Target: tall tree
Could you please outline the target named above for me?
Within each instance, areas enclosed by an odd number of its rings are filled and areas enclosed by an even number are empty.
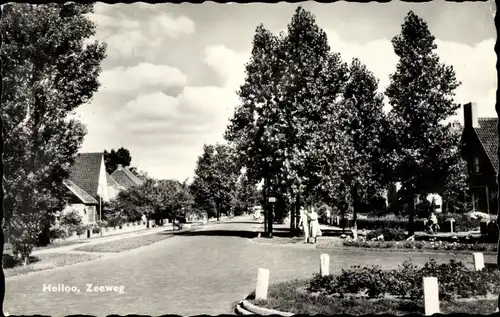
[[[122,165],[124,167],[130,166],[131,161],[132,159],[129,150],[122,147],[117,150],[111,149],[111,152],[104,151],[104,157],[107,174],[111,174],[117,169],[118,165]],[[136,168],[134,168],[135,173]]]
[[[191,190],[198,208],[205,210],[209,215],[213,215],[214,211],[218,221],[222,213],[229,214],[234,198],[237,179],[240,171],[232,148],[226,145],[217,144],[215,145],[204,145],[203,150],[203,154],[199,157]]]
[[[61,183],[67,176],[86,132],[84,126],[70,116],[77,107],[88,102],[99,87],[98,76],[101,70],[100,65],[105,56],[105,46],[97,42],[88,43],[88,39],[95,34],[95,24],[85,16],[93,11],[93,5],[72,3],[35,5],[23,3],[4,4],[0,24],[3,35],[1,57],[3,64],[2,118],[4,179],[4,213],[5,227],[16,253],[20,254],[26,262],[43,227],[47,227],[54,218],[54,213],[64,207],[64,187]]]
[[[340,172],[342,180],[349,190],[348,195],[352,201],[355,235],[357,231],[357,216],[361,202],[366,202],[371,198],[381,192],[384,185],[383,180],[384,153],[381,141],[385,133],[386,119],[383,109],[383,96],[377,92],[378,82],[374,76],[358,59],[354,59],[349,68],[349,78],[343,94],[345,102],[341,110],[340,116],[344,119],[342,128],[346,131],[345,138],[346,143],[341,151],[338,159],[349,163],[343,164],[344,168]],[[347,194],[339,189],[339,193]]]
[[[313,15],[302,8],[298,7],[289,25],[287,34],[275,36],[261,25],[256,30],[250,62],[246,66],[246,79],[238,93],[241,103],[237,108],[225,135],[226,139],[235,145],[237,152],[242,159],[242,165],[246,167],[250,177],[258,182],[264,179],[264,191],[268,196],[271,192],[281,200],[286,200],[287,196],[294,197],[293,201],[301,201],[299,196],[304,193],[308,196],[315,192],[317,185],[315,171],[305,164],[305,160],[314,161],[315,152],[310,153],[311,135],[320,130],[323,123],[327,121],[325,113],[334,114],[336,101],[345,80],[345,67],[342,63],[338,54],[331,54],[325,32],[318,28]]]
[[[249,180],[246,174],[242,174],[238,180],[235,195],[235,214],[241,215],[248,212],[249,208],[254,206],[258,202],[259,196],[256,185]]]
[[[457,81],[453,68],[440,62],[439,58],[435,51],[437,47],[425,21],[411,11],[407,15],[402,26],[401,34],[393,38],[392,43],[396,54],[399,58],[396,71],[391,77],[391,82],[386,91],[386,95],[392,108],[389,114],[392,127],[390,136],[393,140],[393,149],[396,160],[396,166],[395,173],[401,182],[405,200],[409,208],[410,235],[414,233],[414,218],[415,208],[414,197],[419,194],[434,191],[438,188],[443,186],[442,182],[446,180],[452,158],[446,155],[453,143],[451,125],[442,122],[455,113],[459,106],[453,100],[455,89],[461,84]]]
[[[119,208],[110,211],[112,218],[121,218],[133,221],[139,219],[143,213],[149,218],[158,220],[167,218],[174,220],[179,220],[184,217],[189,208],[192,204],[192,199],[186,184],[175,180],[162,180],[148,179],[143,185],[132,187],[119,193],[115,203],[113,205]],[[119,216],[115,215],[118,211]]]

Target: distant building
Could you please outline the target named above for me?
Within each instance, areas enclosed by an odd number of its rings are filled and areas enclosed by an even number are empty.
[[[68,189],[69,199],[69,205],[61,212],[66,213],[75,210],[81,215],[84,224],[90,224],[95,223],[98,219],[98,215],[100,200],[107,202],[116,196],[116,191],[120,191],[120,186],[106,173],[103,152],[97,153],[80,153],[75,160],[74,164],[71,168],[69,178],[63,181],[64,186]]]
[[[499,163],[497,150],[499,138],[497,128],[498,122],[498,118],[479,118],[477,114],[477,105],[474,103],[469,103],[464,106],[464,128],[462,134],[462,155],[467,161],[467,166],[469,178],[469,187],[473,206],[473,210],[483,212],[489,214],[490,212],[497,213],[496,191],[498,191],[497,181],[498,167]]]
[[[130,188],[130,187],[142,185],[146,180],[148,176],[141,176],[141,179],[137,176],[126,167],[122,166],[124,165],[119,164],[117,168],[111,175],[111,176],[116,182],[119,185],[123,188]]]

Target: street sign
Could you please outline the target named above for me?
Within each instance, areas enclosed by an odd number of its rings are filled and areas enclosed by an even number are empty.
[[[276,202],[276,198],[274,197],[269,197],[269,202],[273,203]]]

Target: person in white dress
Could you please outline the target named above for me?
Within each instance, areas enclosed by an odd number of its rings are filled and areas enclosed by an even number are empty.
[[[311,209],[308,215],[309,220],[309,224],[310,236],[312,239],[313,243],[317,243],[317,237],[320,230],[319,225],[319,216],[315,210],[312,206]]]
[[[305,241],[303,242],[308,243],[309,241],[309,233],[310,235],[309,224],[308,215],[305,209],[301,208],[300,211],[300,215],[299,228],[304,231],[304,237]]]

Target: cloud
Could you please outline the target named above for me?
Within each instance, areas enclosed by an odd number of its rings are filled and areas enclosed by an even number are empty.
[[[438,47],[436,51],[440,58],[441,62],[454,67],[457,79],[463,83],[456,91],[455,102],[462,104],[472,101],[478,103],[479,116],[496,116],[495,109],[497,80],[496,73],[496,55],[494,51],[495,39],[489,39],[472,46],[452,42],[442,41],[437,38],[436,43]],[[350,63],[353,58],[358,57],[379,80],[379,89],[382,93],[390,82],[389,75],[395,72],[398,59],[394,52],[390,40],[379,40],[362,44],[346,41],[340,38],[334,30],[326,30],[332,51],[340,53],[344,61]],[[453,119],[463,120],[462,112],[458,111],[457,115]]]
[[[175,39],[184,34],[191,34],[195,32],[195,23],[190,19],[184,16],[174,17],[166,13],[162,13],[157,15],[154,19],[150,20],[148,26],[150,34],[156,36],[162,36],[167,35],[170,37]]]
[[[148,89],[160,89],[164,88],[184,86],[187,81],[186,77],[179,69],[165,65],[155,65],[148,63],[141,63],[132,67],[118,67],[102,72],[100,76],[100,81],[103,89],[107,92],[122,94],[134,94],[138,92],[144,92]]]
[[[143,19],[139,19],[135,14],[138,9],[140,11],[145,6],[115,5],[95,4],[95,13],[88,15],[90,19],[97,24],[97,30],[96,39],[107,43],[108,47],[108,60],[124,60],[144,57],[150,55],[152,50],[156,50],[160,48],[162,43],[166,41],[179,39],[181,36],[195,33],[196,27],[195,23],[189,18],[183,15],[178,16],[158,10],[145,10],[149,13],[147,18]]]
[[[224,86],[184,86],[187,81],[184,75],[178,69],[164,65],[157,65],[142,63],[132,67],[117,67],[103,72],[101,76],[102,86],[95,99],[90,105],[82,107],[82,120],[88,125],[91,132],[85,140],[85,150],[102,150],[123,146],[131,151],[133,159],[132,165],[136,165],[158,177],[183,179],[192,174],[204,143],[223,142],[223,134],[238,102],[236,87],[243,83],[245,54],[240,54],[224,46],[211,46],[206,48],[204,62],[224,79]],[[183,86],[182,92],[176,96],[165,93],[167,86]],[[121,96],[121,102],[112,100],[113,96]]]
[[[205,49],[205,63],[211,67],[222,76],[225,81],[225,87],[236,89],[244,82],[245,77],[244,66],[250,59],[250,53],[237,53],[230,49],[222,45],[217,45],[215,46],[210,46]]]

